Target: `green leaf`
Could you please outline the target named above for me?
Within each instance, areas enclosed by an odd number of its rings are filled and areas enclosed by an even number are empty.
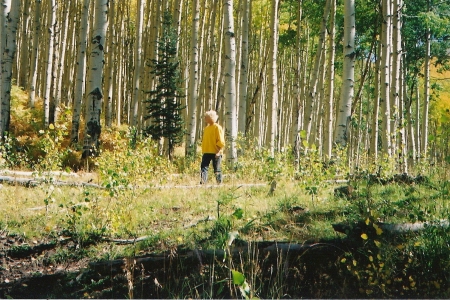
[[[300,137],[303,139],[307,138],[306,137],[306,131],[305,130],[301,130],[299,133]]]
[[[239,285],[240,286],[244,284],[245,280],[245,276],[241,273],[235,270],[232,270],[232,274],[233,284]]]
[[[242,208],[238,208],[234,211],[233,216],[237,219],[242,219],[243,217],[244,212]]]

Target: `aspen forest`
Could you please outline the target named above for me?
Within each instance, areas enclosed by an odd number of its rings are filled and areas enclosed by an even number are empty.
[[[192,299],[241,298],[450,298],[450,206],[450,0],[0,0],[0,298],[188,298]],[[209,167],[210,182],[203,182],[202,140],[210,109],[217,112],[225,137],[222,165],[223,180],[210,181],[222,171]],[[213,163],[222,153],[220,146]]]
[[[16,85],[29,94],[28,106],[42,105],[44,127],[57,123],[66,109],[71,112],[71,144],[82,143],[85,150],[99,147],[101,129],[125,124],[136,129],[138,134],[153,120],[145,118],[145,100],[156,81],[156,76],[151,74],[151,60],[158,57],[157,41],[160,37],[163,12],[170,12],[177,35],[177,59],[180,64],[185,139],[183,143],[187,155],[201,137],[204,111],[211,109],[217,110],[226,132],[227,144],[226,160],[231,164],[238,162],[236,141],[242,137],[255,141],[256,147],[264,147],[272,153],[290,149],[297,157],[310,149],[317,149],[324,160],[332,159],[335,148],[346,148],[351,161],[357,164],[360,160],[395,159],[399,172],[408,172],[408,167],[423,159],[443,162],[448,156],[448,97],[441,97],[442,86],[448,79],[430,75],[431,69],[441,72],[448,69],[449,46],[449,1],[341,1],[219,1],[215,0],[179,1],[76,1],[7,1],[2,2],[1,112],[0,127],[4,137],[15,125],[10,122],[11,107],[10,98],[11,85]]]

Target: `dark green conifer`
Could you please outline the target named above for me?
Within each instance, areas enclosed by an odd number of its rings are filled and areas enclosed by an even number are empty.
[[[180,88],[181,82],[179,67],[179,62],[177,58],[177,36],[176,31],[172,24],[172,17],[169,12],[165,12],[163,19],[162,33],[160,38],[157,42],[158,52],[158,58],[152,60],[152,69],[151,73],[156,75],[156,86],[154,90],[150,91],[150,98],[145,100],[147,112],[145,119],[151,119],[151,124],[144,129],[144,133],[150,136],[155,140],[159,140],[163,138],[167,139],[168,151],[169,159],[172,159],[175,146],[179,144],[183,141],[184,129],[184,123],[182,117],[182,111],[184,107],[181,103],[180,99],[184,97]]]

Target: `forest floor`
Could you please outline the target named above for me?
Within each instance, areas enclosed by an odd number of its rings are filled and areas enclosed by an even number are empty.
[[[88,252],[100,248],[106,248],[118,241],[92,240],[89,245],[81,245],[75,238],[68,236],[51,234],[41,239],[28,239],[16,234],[12,234],[6,230],[0,230],[0,298],[89,298],[93,297],[122,298],[127,294],[125,278],[119,278],[124,276],[124,264],[119,259],[116,272],[110,279],[109,284],[95,284],[102,281],[104,276],[94,270],[90,264],[94,263],[89,257]],[[54,176],[65,180],[53,180],[52,184],[56,185],[87,186],[101,188],[94,173],[79,174],[75,173],[67,173],[43,174],[39,176],[32,172],[0,170],[0,190],[2,184],[22,185],[28,187],[46,183],[46,178]],[[187,184],[152,186],[155,188],[164,189],[216,188],[220,185],[212,183],[205,185],[185,185]],[[155,253],[140,253],[141,257],[154,257]],[[252,184],[248,183],[244,186],[267,186],[267,184],[259,183]],[[46,207],[32,207],[31,209],[41,210]],[[121,285],[114,285],[114,281],[121,281]],[[117,287],[115,292],[112,286]],[[220,186],[227,186],[227,183]],[[152,297],[156,295],[146,295]]]
[[[61,247],[68,251],[72,251],[76,246],[73,241],[68,241],[63,243],[59,243],[53,240],[33,240],[31,245],[21,237],[9,235],[5,232],[0,232],[0,258],[2,262],[0,269],[0,298],[41,298],[45,295],[49,296],[47,292],[58,287],[63,288],[64,284],[60,280],[70,274],[78,276],[88,265],[88,260],[84,259],[64,259],[60,261],[55,260],[56,248],[61,252]],[[61,241],[65,240],[61,236]],[[58,296],[56,292],[54,296]]]

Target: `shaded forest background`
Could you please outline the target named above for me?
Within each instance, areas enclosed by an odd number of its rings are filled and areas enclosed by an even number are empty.
[[[398,171],[408,173],[408,167],[424,161],[444,162],[449,159],[450,92],[449,81],[449,1],[419,0],[346,1],[268,0],[243,1],[193,0],[154,1],[150,0],[111,1],[3,0],[1,8],[1,130],[4,142],[11,138],[23,146],[32,136],[23,137],[14,114],[18,108],[11,105],[11,86],[16,86],[25,91],[29,97],[27,107],[41,109],[30,119],[37,136],[40,131],[68,124],[71,133],[62,137],[73,151],[91,155],[101,146],[101,134],[105,129],[127,126],[134,136],[140,136],[155,120],[147,117],[146,103],[160,78],[152,71],[153,63],[162,55],[157,45],[163,38],[163,14],[169,12],[177,35],[176,54],[181,79],[177,87],[182,95],[179,105],[182,109],[185,155],[191,155],[195,151],[203,126],[203,113],[210,109],[216,109],[226,130],[228,149],[226,155],[229,165],[236,164],[242,152],[236,141],[244,139],[253,147],[268,149],[271,154],[289,149],[298,162],[298,155],[316,150],[323,160],[335,159],[340,148],[345,147],[352,168],[368,161],[377,163],[380,159],[393,161]],[[168,140],[158,137],[161,154],[168,154]]]

